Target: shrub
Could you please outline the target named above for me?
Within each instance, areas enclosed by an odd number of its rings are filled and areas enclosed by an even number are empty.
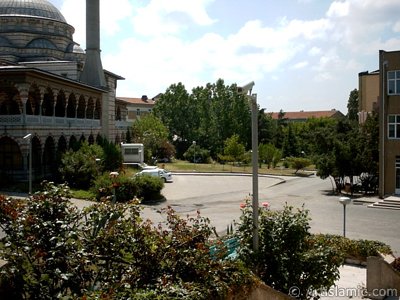
[[[102,147],[104,155],[103,158],[103,167],[105,171],[113,171],[118,170],[121,168],[123,160],[122,153],[120,147],[110,142],[105,138],[104,137],[101,141],[100,146]]]
[[[95,193],[97,200],[106,199],[110,200],[113,199],[115,191],[115,197],[117,202],[126,202],[138,197],[143,203],[165,199],[164,198],[161,193],[164,186],[164,182],[161,178],[153,176],[145,175],[129,177],[124,174],[120,174],[112,180],[109,173],[105,173],[95,179],[92,189],[93,193]]]
[[[143,221],[141,217],[141,209],[137,202],[122,203],[100,202],[80,211],[70,205],[68,186],[56,186],[47,182],[45,190],[30,197],[28,201],[0,197],[0,225],[6,235],[0,247],[0,258],[5,259],[9,262],[2,270],[1,277],[11,284],[9,293],[13,299],[164,299],[224,299],[228,293],[254,284],[256,280],[240,262],[219,260],[212,257],[209,249],[210,239],[213,229],[209,224],[209,220],[199,215],[182,219],[170,207],[163,211],[166,216],[166,222],[156,227],[149,221]]]
[[[114,195],[114,188],[115,190],[116,202],[126,202],[132,200],[139,195],[139,188],[135,180],[123,174],[118,175],[115,179],[111,179],[110,174],[107,172],[98,177],[94,180],[92,190],[95,195],[97,200],[104,199],[112,199]]]
[[[8,262],[2,269],[2,276],[13,291],[13,298],[18,299],[36,298],[45,299],[53,299],[56,295],[69,293],[74,294],[78,292],[82,275],[74,271],[80,264],[76,257],[79,247],[78,231],[80,215],[76,208],[70,206],[69,198],[69,190],[66,185],[55,186],[50,183],[44,183],[44,192],[35,194],[26,201],[9,198],[0,198],[0,226],[6,235],[3,240],[3,246],[0,252],[0,257]]]
[[[102,159],[103,155],[103,151],[101,147],[97,145],[90,145],[86,142],[83,142],[80,149],[75,152],[71,150],[67,151],[63,156],[61,160],[61,166],[59,170],[62,176],[63,180],[67,181],[70,186],[75,188],[88,189],[91,184],[93,179],[97,177],[100,172],[102,167],[96,160],[98,158]]]
[[[341,256],[345,258],[356,259],[361,261],[366,262],[368,256],[376,256],[380,253],[388,254],[392,252],[390,247],[384,243],[378,241],[364,240],[363,239],[357,240],[352,240],[343,236],[327,234],[316,234],[311,237],[316,243],[323,244],[329,247],[334,248],[341,253]]]
[[[317,243],[313,241],[309,232],[309,222],[308,211],[302,209],[294,210],[292,206],[287,206],[281,211],[260,210],[259,217],[259,252],[252,251],[252,206],[248,204],[243,210],[238,230],[236,234],[241,241],[241,246],[239,250],[239,256],[268,285],[287,294],[291,294],[291,287],[297,287],[296,294],[291,295],[303,299],[309,299],[313,297],[315,292],[330,288],[339,277],[339,267],[343,260],[335,249],[321,243]]]
[[[295,173],[296,175],[298,171],[303,169],[311,165],[311,161],[310,160],[306,158],[296,157],[290,157],[286,159],[289,161],[292,168],[296,170]]]
[[[198,145],[196,144],[192,144],[183,155],[184,159],[190,162],[199,163],[206,163],[210,162],[211,157],[210,155],[210,151],[207,150],[202,148]]]
[[[138,191],[136,196],[141,199],[142,203],[160,200],[164,199],[161,192],[164,186],[164,182],[161,178],[143,174],[145,175],[135,176],[134,178],[134,182],[136,186]]]

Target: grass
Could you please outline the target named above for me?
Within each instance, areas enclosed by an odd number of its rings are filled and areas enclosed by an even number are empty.
[[[87,190],[83,190],[71,189],[72,198],[83,199],[94,199],[95,197],[95,196],[92,192]]]
[[[171,163],[164,163],[158,164],[159,167],[164,168],[172,172],[202,172],[206,173],[210,172],[235,173],[252,173],[252,166],[248,164],[244,164],[240,165],[230,163],[228,164],[210,163],[206,164],[198,163],[192,163],[185,161],[179,160],[175,160]],[[298,171],[296,175],[294,169],[292,169],[283,167],[283,165],[280,165],[275,168],[267,168],[267,165],[263,164],[261,168],[258,169],[259,174],[277,175],[294,176],[300,176],[309,175],[309,171],[314,169],[309,168]]]

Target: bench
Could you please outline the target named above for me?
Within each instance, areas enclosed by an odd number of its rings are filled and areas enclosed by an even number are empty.
[[[238,257],[237,249],[239,246],[239,242],[237,238],[233,237],[231,238],[229,238],[223,241],[225,248],[226,246],[226,251],[227,251],[225,259],[234,259]],[[217,246],[211,246],[210,249],[210,253],[213,257],[214,256],[219,252],[219,250]]]

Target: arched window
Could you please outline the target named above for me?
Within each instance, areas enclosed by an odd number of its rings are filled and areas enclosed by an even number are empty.
[[[0,139],[0,169],[4,171],[18,170],[23,169],[23,158],[18,144],[14,140],[9,137],[4,137]]]

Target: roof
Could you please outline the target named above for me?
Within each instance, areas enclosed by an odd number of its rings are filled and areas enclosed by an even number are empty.
[[[66,23],[66,21],[64,17],[58,9],[52,4],[48,1],[44,0],[2,0],[0,3],[0,16],[14,16],[36,17],[50,19],[61,22]]]
[[[310,111],[288,112],[284,112],[284,118],[290,120],[306,120],[312,118],[324,118],[343,117],[344,115],[339,111],[335,109],[331,109],[333,110],[323,111]],[[278,112],[271,112],[273,113],[268,113],[266,114],[270,114],[273,119],[278,119],[280,113]]]
[[[142,96],[141,98],[119,97],[116,97],[116,99],[123,101],[130,104],[138,104],[145,105],[154,106],[155,102],[153,99],[150,99],[146,97]]]

